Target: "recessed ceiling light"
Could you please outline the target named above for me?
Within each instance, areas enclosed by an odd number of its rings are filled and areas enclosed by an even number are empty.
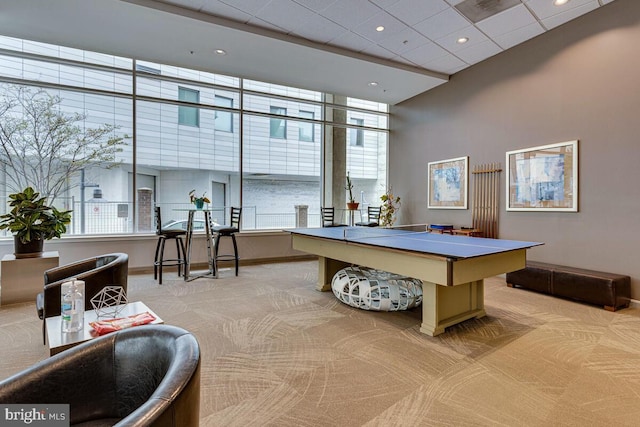
[[[216,54],[221,55],[226,55],[226,51],[222,49],[216,49],[215,52]]]
[[[469,38],[467,37],[461,37],[457,39],[457,43],[459,44],[463,44],[469,41]]]
[[[377,28],[376,26],[376,31],[379,32],[380,32],[384,31],[385,27],[383,26],[378,26]]]
[[[370,82],[369,81],[368,85],[374,87],[378,85],[378,83],[374,81]]]
[[[559,6],[563,5],[567,3],[568,3],[569,0],[554,0],[554,5]]]

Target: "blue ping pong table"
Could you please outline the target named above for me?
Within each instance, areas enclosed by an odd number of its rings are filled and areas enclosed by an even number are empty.
[[[469,319],[485,317],[484,302],[484,278],[525,268],[526,250],[543,243],[472,237],[394,229],[355,227],[331,227],[327,228],[300,228],[290,230],[293,249],[319,256],[318,291],[331,291],[331,281],[335,273],[342,268],[354,264],[417,278],[423,280],[423,295],[421,332],[433,336],[443,333],[445,328]]]

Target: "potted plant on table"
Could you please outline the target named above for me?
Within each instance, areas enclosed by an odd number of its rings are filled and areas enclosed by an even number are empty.
[[[31,187],[27,187],[21,192],[9,195],[11,209],[9,213],[0,216],[0,230],[8,230],[14,235],[14,251],[16,258],[40,257],[43,252],[44,241],[59,237],[67,231],[66,227],[71,221],[71,211],[60,211],[54,207],[46,205],[46,198],[42,196]]]
[[[189,196],[191,203],[195,204],[197,210],[198,209],[203,209],[204,203],[211,203],[209,198],[206,197],[206,192],[200,197],[196,196],[195,193],[195,189],[189,192]]]
[[[350,178],[349,172],[347,172],[346,180],[347,184],[345,188],[347,191],[348,189],[349,196],[349,200],[347,203],[347,208],[350,210],[357,210],[359,205],[359,202],[355,202],[352,191],[353,190],[353,186],[352,182]]]

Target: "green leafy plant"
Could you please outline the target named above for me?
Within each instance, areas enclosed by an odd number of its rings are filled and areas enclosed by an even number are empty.
[[[0,216],[0,230],[8,230],[15,236],[19,238],[22,243],[27,243],[36,240],[48,240],[61,237],[67,230],[66,226],[71,222],[71,211],[60,211],[52,206],[46,206],[46,197],[40,197],[40,193],[36,192],[32,187],[27,187],[21,192],[8,195],[11,200],[9,204],[12,208],[9,213]]]
[[[211,203],[209,198],[206,197],[206,192],[201,195],[203,196],[200,197],[196,196],[195,189],[194,189],[189,192],[190,203],[197,204],[198,201],[202,201],[202,203]]]
[[[380,216],[381,225],[387,227],[391,227],[395,223],[396,219],[396,214],[400,207],[400,197],[394,195],[391,188],[388,188],[386,192],[381,196],[381,201],[383,202],[381,208],[381,218]]]
[[[352,189],[353,191],[353,186],[352,182],[350,178],[349,172],[347,172],[346,181],[347,184],[345,188],[349,193],[349,203],[355,203],[355,200],[353,196]]]

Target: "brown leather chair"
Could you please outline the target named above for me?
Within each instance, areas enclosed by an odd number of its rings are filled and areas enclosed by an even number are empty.
[[[112,253],[85,259],[44,271],[44,291],[36,296],[36,306],[39,318],[43,320],[43,340],[46,345],[46,318],[61,315],[61,284],[71,278],[85,281],[85,306],[87,310],[92,308],[90,300],[107,285],[121,285],[127,292],[128,268],[128,253]]]
[[[200,349],[196,338],[186,330],[174,326],[162,325],[145,325],[122,330],[91,340],[46,359],[5,380],[0,383],[0,401],[4,404],[24,404],[41,402],[70,405],[70,424],[132,426],[177,426],[184,427],[197,426],[199,422],[200,390]]]

